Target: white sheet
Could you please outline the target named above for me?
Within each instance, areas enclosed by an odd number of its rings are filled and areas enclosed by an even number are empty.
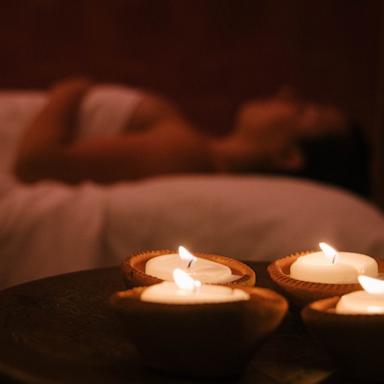
[[[67,187],[52,183],[41,183],[34,186],[26,186],[18,184],[8,177],[0,176],[0,288],[41,277],[105,265],[103,249],[103,226],[105,222],[105,215],[102,192],[95,186],[85,184],[76,188]]]
[[[175,248],[181,244],[195,251],[211,252],[246,260],[270,260],[297,251],[316,248],[319,241],[326,241],[340,250],[349,250],[384,258],[384,219],[377,209],[357,198],[341,191],[312,183],[285,179],[261,177],[191,176],[187,177],[161,178],[132,183],[124,183],[111,187],[101,187],[91,184],[71,187],[50,183],[42,183],[32,186],[23,186],[3,177],[0,181],[0,288],[37,278],[71,271],[119,264],[124,257],[133,252],[151,249]]]
[[[355,196],[341,190],[307,181],[299,181],[291,179],[274,177],[208,176],[185,176],[153,179],[149,181],[128,185],[122,184],[110,189],[107,195],[107,219],[108,243],[111,254],[119,260],[131,251],[147,249],[175,249],[180,243],[194,250],[217,253],[245,260],[271,260],[298,251],[317,249],[320,241],[328,242],[338,249],[364,253],[379,257],[384,257],[384,218],[376,208]]]

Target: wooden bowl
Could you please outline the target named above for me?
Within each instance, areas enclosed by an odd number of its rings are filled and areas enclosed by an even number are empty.
[[[237,376],[242,373],[253,352],[262,342],[280,323],[286,314],[288,307],[287,301],[280,295],[270,290],[259,288],[241,288],[250,294],[250,300],[234,302],[201,304],[165,304],[140,301],[140,296],[145,287],[139,287],[114,294],[111,299],[112,307],[120,314],[128,336],[142,355],[145,362],[150,367],[173,374],[199,378],[225,378]]]
[[[131,288],[137,286],[147,286],[160,283],[162,280],[153,276],[149,275],[145,273],[145,264],[150,259],[161,255],[178,253],[177,251],[165,250],[152,250],[154,251],[149,251],[133,254],[124,259],[121,266],[125,282],[128,288]],[[220,285],[226,285],[247,286],[251,287],[255,285],[256,281],[256,274],[249,266],[235,259],[223,256],[212,254],[206,254],[197,252],[193,254],[197,257],[206,259],[225,265],[231,269],[233,274],[239,276],[239,278],[233,281],[226,283],[220,283]]]
[[[365,382],[370,381],[377,381],[382,382],[384,375],[383,352],[384,328],[384,315],[380,314],[372,314],[368,315],[362,314],[339,314],[335,312],[336,305],[341,297],[333,297],[313,302],[304,308],[301,313],[303,321],[314,336],[321,342],[343,374],[354,379],[361,379]]]
[[[314,301],[334,296],[340,296],[357,290],[361,290],[361,286],[359,283],[347,284],[332,284],[308,282],[295,279],[290,277],[290,268],[293,262],[299,257],[311,253],[311,251],[297,253],[275,260],[268,267],[268,273],[273,281],[289,300],[293,304],[301,308]],[[379,273],[384,272],[384,261],[380,259],[374,259],[378,262]]]

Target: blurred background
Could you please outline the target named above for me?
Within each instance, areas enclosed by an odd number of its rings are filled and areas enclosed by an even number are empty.
[[[87,74],[97,81],[122,83],[156,90],[175,100],[189,117],[205,130],[215,134],[225,133],[232,126],[235,112],[239,104],[251,98],[273,94],[283,85],[291,85],[302,97],[333,104],[342,108],[362,125],[365,137],[371,146],[371,159],[370,182],[375,202],[384,208],[384,176],[383,65],[383,2],[379,0],[324,0],[320,2],[301,0],[150,0],[2,0],[0,16],[0,89],[45,89],[54,81],[70,75]]]

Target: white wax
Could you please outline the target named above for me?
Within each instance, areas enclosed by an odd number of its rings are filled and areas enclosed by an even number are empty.
[[[342,296],[337,305],[336,306],[336,312],[343,314],[384,314],[384,294],[374,294],[361,290],[360,290]]]
[[[193,279],[201,281],[203,283],[224,283],[236,280],[239,276],[234,276],[230,268],[222,264],[198,257],[188,268],[188,261],[181,259],[178,254],[166,254],[149,259],[146,263],[145,268],[145,273],[166,281],[173,281],[173,277],[172,274],[174,269],[181,269],[190,275]]]
[[[229,287],[214,285],[204,285],[192,291],[180,289],[174,282],[164,281],[164,282],[148,287],[141,293],[141,301],[169,304],[192,304],[213,303],[217,303],[239,301],[249,300],[249,294],[241,289],[233,289]]]
[[[290,276],[295,279],[310,282],[336,284],[343,284],[358,283],[357,278],[359,274],[375,277],[378,275],[378,266],[376,261],[372,258],[366,255],[348,252],[338,252],[335,263],[326,258],[323,252],[315,252],[307,255],[301,256],[291,265],[290,272]]]

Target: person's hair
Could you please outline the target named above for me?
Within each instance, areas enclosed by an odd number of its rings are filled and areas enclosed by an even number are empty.
[[[307,162],[305,168],[300,174],[300,176],[321,181],[327,183],[334,184],[355,192],[363,196],[368,197],[370,193],[370,153],[368,144],[360,126],[355,122],[351,122],[345,134],[341,136],[329,135],[323,136],[311,141],[304,141],[300,144]]]

